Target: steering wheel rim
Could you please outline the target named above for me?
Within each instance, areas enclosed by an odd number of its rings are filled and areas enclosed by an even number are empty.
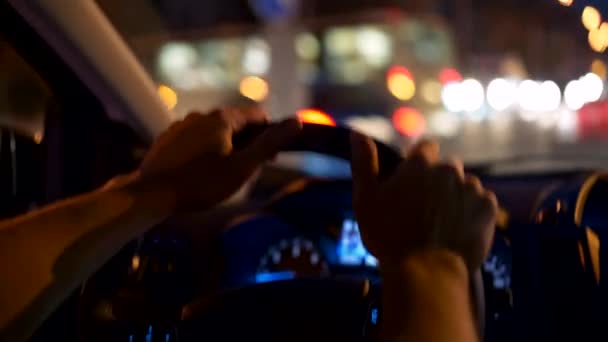
[[[285,147],[283,151],[315,152],[343,159],[347,161],[351,161],[350,135],[352,131],[348,128],[309,124],[304,123],[301,132],[290,145]],[[483,282],[480,270],[470,273],[471,301],[474,317],[478,326],[479,336],[483,337],[485,322],[485,303]],[[377,146],[379,162],[379,178],[389,177],[403,159],[399,153],[384,143],[375,140]],[[250,125],[233,137],[233,146],[237,150],[246,146],[256,137],[271,125]],[[197,311],[208,309],[209,305],[201,305],[205,300],[198,299],[185,307],[181,318],[187,320],[197,316]]]

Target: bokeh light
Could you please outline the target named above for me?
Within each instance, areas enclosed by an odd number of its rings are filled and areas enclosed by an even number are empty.
[[[599,76],[593,73],[588,73],[579,80],[579,84],[582,88],[582,93],[585,94],[585,102],[594,102],[600,99],[601,95],[602,95],[604,90],[604,86],[603,82]]]
[[[517,87],[514,82],[508,81],[502,78],[497,78],[490,82],[487,88],[487,100],[490,107],[497,111],[501,111],[505,110],[515,103],[517,96]]]
[[[600,59],[595,59],[591,64],[590,71],[600,77],[603,80],[605,80],[608,72],[606,64]]]
[[[255,76],[248,76],[243,78],[240,82],[239,87],[240,92],[243,96],[255,101],[259,102],[264,100],[268,95],[269,91],[269,87],[267,82],[263,79],[259,77]]]
[[[343,27],[330,29],[326,34],[324,41],[324,45],[327,51],[330,55],[337,56],[344,56],[352,54],[356,48],[356,41],[355,32],[351,29]]]
[[[132,261],[131,268],[132,272],[136,272],[139,268],[140,264],[140,256],[138,255],[133,255],[131,263]]]
[[[316,124],[321,125],[332,126],[336,126],[335,120],[328,114],[318,109],[300,109],[296,114],[299,120],[303,123]]]
[[[452,113],[445,111],[441,111],[436,113],[435,113],[430,117],[428,121],[429,125],[429,130],[432,130],[432,133],[444,137],[452,137],[456,135],[460,129],[462,125],[462,120],[458,114]]]
[[[580,84],[580,80],[573,80],[568,83],[564,91],[564,101],[567,107],[572,110],[579,110],[585,104],[585,100],[586,96],[583,92],[583,88]]]
[[[441,97],[442,85],[438,81],[432,80],[427,80],[422,83],[420,93],[423,99],[427,102],[431,104],[437,104],[441,102]]]
[[[551,112],[556,110],[560,107],[561,101],[561,92],[559,86],[553,81],[545,81],[540,85],[539,104],[539,108],[546,112]]]
[[[34,142],[37,144],[40,144],[42,142],[43,138],[43,134],[40,130],[33,135]]]
[[[408,107],[401,107],[396,109],[393,115],[392,120],[396,130],[400,133],[406,136],[414,138],[418,137],[424,133],[426,129],[426,121],[424,117],[416,109]]]
[[[480,109],[483,105],[485,97],[483,85],[478,81],[474,79],[465,79],[461,84],[461,90],[463,98],[463,110],[472,112]]]
[[[581,19],[583,24],[588,30],[592,30],[596,29],[600,26],[601,22],[601,15],[600,13],[595,7],[591,6],[586,6],[583,11],[582,14]]]
[[[185,43],[167,43],[160,49],[158,62],[160,70],[166,74],[178,73],[188,69],[195,65],[198,59],[198,55],[196,50],[192,45]]]
[[[381,67],[386,65],[390,62],[392,55],[392,42],[386,32],[383,31],[375,27],[369,26],[360,28],[356,35],[356,47],[359,54],[363,56],[370,65],[377,67]]]
[[[398,99],[406,101],[412,99],[416,92],[416,87],[411,72],[407,68],[400,66],[394,66],[389,69],[387,76],[387,87],[390,93]]]
[[[541,92],[541,86],[539,83],[532,80],[523,80],[519,85],[517,91],[517,99],[520,107],[525,111],[537,111],[541,110],[539,95]]]
[[[159,96],[168,109],[171,110],[177,105],[178,99],[177,95],[175,91],[169,87],[165,85],[159,85],[157,91],[159,95]]]
[[[320,44],[317,38],[313,34],[308,32],[304,32],[297,35],[295,39],[295,50],[298,57],[304,60],[310,61],[314,61],[319,57],[320,53]]]
[[[558,0],[558,2],[562,5],[567,7],[572,5],[573,1],[574,0]]]
[[[459,112],[463,110],[464,106],[463,101],[464,99],[462,95],[461,88],[461,84],[458,82],[452,82],[445,85],[442,90],[441,96],[442,102],[444,106],[448,111],[453,112]]]
[[[355,116],[347,118],[346,124],[354,129],[378,140],[389,143],[394,139],[395,134],[395,130],[391,122],[387,117],[379,115],[369,115],[367,116]]]
[[[445,68],[440,71],[438,78],[443,85],[454,82],[459,82],[463,80],[462,76],[456,69],[452,68]]]
[[[260,38],[252,38],[247,42],[243,56],[242,62],[242,66],[245,73],[255,75],[264,75],[269,71],[271,63],[270,50],[268,43]]]
[[[599,28],[594,29],[589,31],[588,37],[588,41],[591,48],[596,52],[601,53],[605,51],[608,46],[608,23],[602,23]]]

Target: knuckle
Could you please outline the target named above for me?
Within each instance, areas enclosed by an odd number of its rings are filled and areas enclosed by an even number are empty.
[[[411,170],[412,169],[425,170],[429,168],[431,164],[430,161],[425,155],[421,154],[416,154],[411,156],[406,159],[406,162],[402,163],[403,167],[403,169]]]
[[[451,181],[455,181],[459,179],[460,175],[459,171],[455,165],[451,164],[442,164],[438,166],[437,167],[437,172],[440,177],[442,177],[447,180]]]
[[[483,209],[484,210],[490,213],[495,216],[498,212],[498,205],[496,197],[492,192],[486,192],[481,198],[481,205]]]
[[[192,112],[191,112],[185,117],[183,121],[186,122],[188,122],[201,119],[204,116],[200,112],[194,111]]]
[[[481,182],[479,178],[475,176],[471,175],[467,175],[466,178],[464,185],[466,190],[469,191],[480,194],[484,193],[483,192],[483,187]]]

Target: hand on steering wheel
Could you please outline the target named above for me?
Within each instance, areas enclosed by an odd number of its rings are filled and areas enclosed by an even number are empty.
[[[174,195],[176,212],[209,208],[221,202],[237,191],[255,172],[261,164],[275,156],[286,144],[294,138],[301,129],[301,124],[294,118],[270,127],[243,149],[234,152],[232,142],[233,134],[237,133],[250,124],[267,123],[267,115],[257,108],[216,110],[204,115],[192,112],[184,119],[173,124],[157,139],[146,156],[135,178],[135,183],[151,183],[156,186],[162,186]]]
[[[439,249],[447,249],[461,256],[471,271],[480,267],[491,247],[492,243],[497,206],[495,195],[483,188],[479,180],[474,176],[464,174],[462,163],[456,162],[439,164],[439,147],[435,142],[423,141],[411,150],[409,155],[388,179],[382,180],[378,178],[378,157],[375,143],[370,139],[355,133],[350,136],[353,150],[352,170],[354,183],[354,206],[364,242],[372,254],[378,258],[381,265],[398,264],[410,254],[418,250]]]
[[[305,124],[302,128],[296,123],[289,121],[278,125],[251,125],[234,137],[227,154],[220,154],[222,166],[241,164],[229,161],[250,150],[253,146],[263,144],[265,153],[254,153],[256,163],[244,165],[256,166],[278,151],[303,151],[316,152],[352,161],[355,187],[355,207],[366,244],[380,260],[381,267],[406,256],[409,251],[427,247],[442,249],[448,248],[462,256],[469,266],[472,310],[482,337],[484,324],[484,307],[483,286],[478,267],[490,244],[496,205],[492,195],[484,190],[475,178],[469,177],[465,182],[461,166],[437,165],[437,145],[421,145],[405,160],[391,148],[381,143],[374,143],[368,138],[356,135],[349,141],[350,130],[346,128]],[[246,291],[235,291],[212,302],[203,298],[185,306],[182,317],[188,324],[188,332],[193,336],[198,336],[201,324],[225,333],[219,319],[224,316],[212,308],[225,307],[224,313],[232,315],[230,303],[241,303],[244,298],[255,299],[268,292],[268,284],[259,284]],[[297,289],[318,297],[320,292],[314,286],[309,288],[298,279],[281,283],[272,283],[271,293],[281,293],[280,288],[297,296],[304,296]],[[367,298],[361,298],[361,288],[356,288],[352,301],[356,303],[363,301],[363,307],[368,308]],[[219,179],[228,176],[220,172],[234,172],[234,170],[221,169],[213,175]],[[332,279],[324,279],[323,288],[332,283]],[[332,300],[333,295],[322,300],[326,304]],[[409,228],[404,226],[404,218],[408,218]],[[245,181],[244,177],[236,177],[231,180]],[[252,321],[252,317],[245,315],[246,321]],[[218,161],[217,157],[205,160]],[[251,175],[251,171],[239,175]],[[188,194],[198,189],[190,189]],[[216,200],[224,196],[215,196]]]

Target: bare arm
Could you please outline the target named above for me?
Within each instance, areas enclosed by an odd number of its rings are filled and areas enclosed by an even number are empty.
[[[380,330],[381,340],[385,342],[428,341],[474,341],[478,339],[472,311],[468,282],[468,270],[478,269],[491,247],[497,206],[495,195],[483,188],[479,180],[473,176],[465,176],[462,163],[439,164],[439,146],[430,142],[423,142],[416,146],[389,179],[378,179],[378,161],[375,143],[364,137],[354,133],[351,140],[353,151],[352,167],[354,186],[354,206],[364,242],[371,252],[378,258],[383,279],[383,314]]]
[[[99,190],[51,205],[33,213],[0,223],[0,273],[4,275],[0,288],[0,340],[24,340],[82,281],[88,277],[130,240],[164,219],[172,212],[174,205],[174,195],[168,188],[136,187],[127,184],[103,190]]]
[[[382,271],[383,280],[383,318],[380,334],[380,340],[386,342],[411,341],[476,341],[478,337],[474,323],[469,300],[468,273],[463,259],[452,253],[445,251],[434,251],[415,254],[409,257],[400,264],[388,267]]]
[[[273,157],[300,129],[299,121],[289,120],[269,129],[243,150],[232,152],[232,134],[245,126],[248,122],[265,120],[265,114],[258,110],[242,110],[229,109],[204,115],[193,114],[171,126],[152,146],[138,172],[126,177],[105,188],[51,205],[35,212],[0,223],[0,269],[3,279],[0,283],[0,340],[25,340],[38,326],[78,284],[89,276],[131,239],[141,234],[173,213],[210,208],[236,192],[255,172],[261,163]]]

